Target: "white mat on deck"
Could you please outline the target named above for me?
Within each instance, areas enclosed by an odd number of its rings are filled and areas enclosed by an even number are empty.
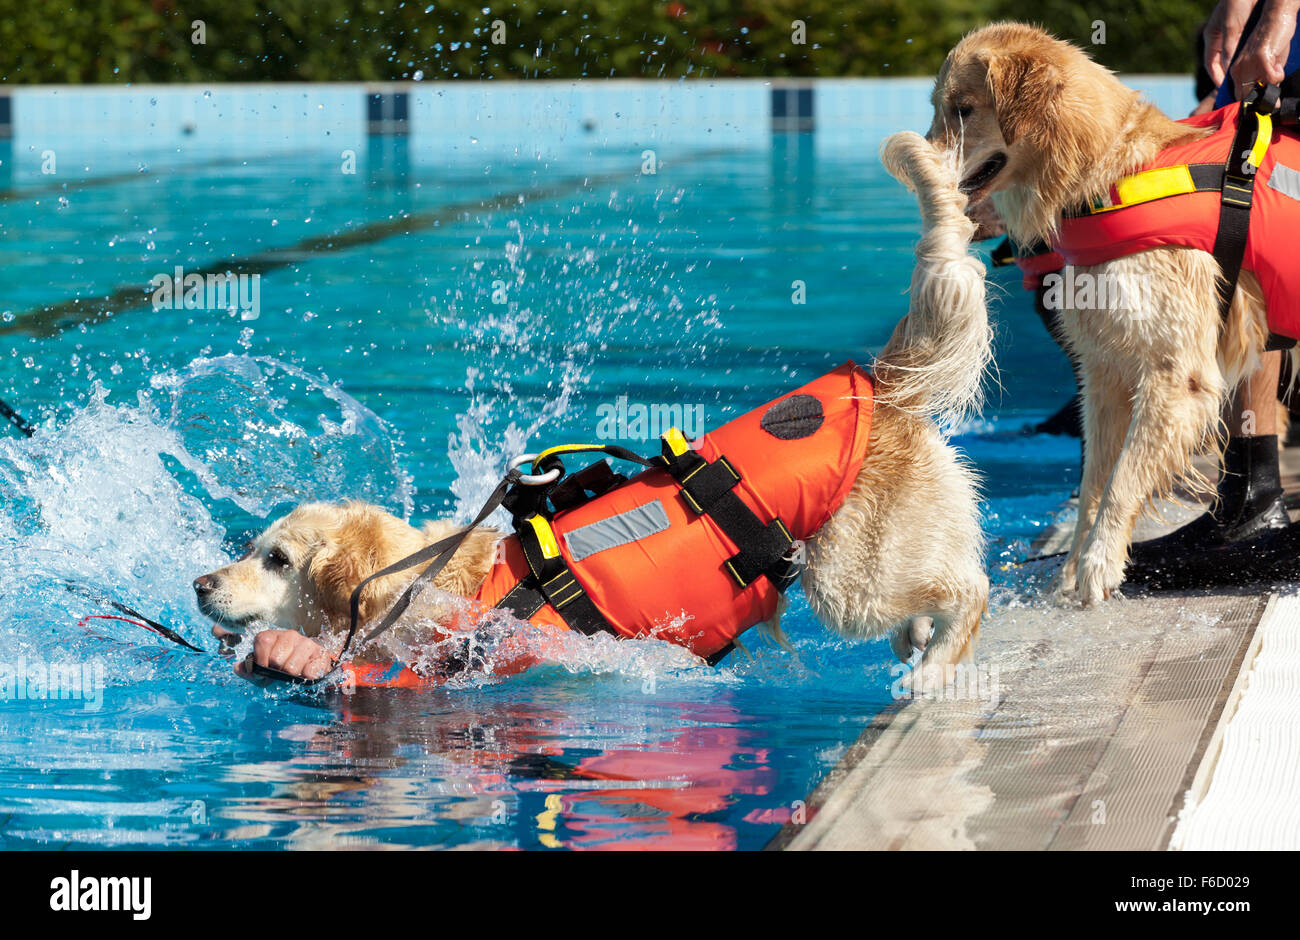
[[[1259,623],[1253,663],[1248,656],[1235,703],[1229,700],[1215,740],[1211,742],[1173,837],[1170,847],[1187,850],[1224,849],[1300,849],[1300,596],[1277,597]]]

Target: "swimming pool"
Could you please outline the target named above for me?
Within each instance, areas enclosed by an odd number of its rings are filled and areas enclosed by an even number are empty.
[[[917,218],[913,201],[876,164],[874,130],[838,148],[813,147],[811,135],[764,135],[762,145],[678,146],[648,175],[641,148],[611,145],[578,157],[523,158],[510,151],[441,166],[415,158],[416,141],[385,140],[357,175],[342,173],[334,146],[236,156],[191,146],[183,163],[146,154],[72,174],[75,186],[16,179],[0,206],[0,330],[11,349],[0,360],[0,395],[41,425],[36,438],[0,440],[0,662],[31,673],[69,662],[104,680],[102,693],[80,701],[6,698],[0,705],[0,844],[7,848],[186,846],[221,848],[464,846],[539,848],[757,848],[766,843],[874,715],[890,702],[891,657],[885,643],[849,644],[817,626],[797,590],[785,625],[792,652],[750,636],[750,652],[711,670],[672,648],[597,639],[575,645],[570,658],[502,683],[440,691],[316,697],[258,690],[234,678],[225,662],[158,644],[109,620],[78,626],[112,597],[174,625],[199,646],[215,646],[193,603],[190,579],[228,559],[250,532],[304,498],[360,497],[417,518],[473,512],[497,479],[506,457],[541,444],[591,439],[610,405],[694,407],[708,428],[883,344],[904,310]],[[991,561],[1020,555],[1077,478],[1077,443],[1021,433],[1068,397],[1070,372],[1010,276],[996,274],[1000,380],[986,416],[955,436],[985,476]],[[140,285],[175,268],[258,273],[260,309],[153,309]],[[1019,602],[1018,587],[1003,585],[983,630],[996,631],[1000,604]],[[648,453],[656,443],[623,435],[618,442]]]

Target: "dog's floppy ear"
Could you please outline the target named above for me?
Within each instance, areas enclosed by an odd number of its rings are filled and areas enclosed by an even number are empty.
[[[359,504],[345,506],[341,517],[325,534],[323,544],[313,556],[308,568],[308,575],[323,605],[333,616],[345,616],[349,613],[351,594],[362,580],[419,547],[418,533],[402,522],[375,507]],[[362,621],[369,620],[388,606],[393,583],[401,583],[397,575],[371,584],[362,595],[359,613]]]
[[[1051,125],[1065,82],[1057,66],[1043,57],[1018,53],[993,53],[985,61],[987,87],[991,96],[995,115],[1005,142],[1009,144],[1022,137],[1031,137]]]
[[[373,556],[361,545],[331,537],[329,541],[312,556],[308,571],[308,575],[323,606],[332,616],[344,616],[348,614],[351,594],[357,585],[377,568],[373,563]],[[360,613],[363,621],[370,618],[374,591],[368,591],[363,594]]]

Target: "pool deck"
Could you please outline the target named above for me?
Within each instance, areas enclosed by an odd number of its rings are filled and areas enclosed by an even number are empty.
[[[1300,684],[1300,599],[1246,588],[1216,591],[1132,593],[1089,611],[1001,602],[977,652],[984,683],[963,696],[923,697],[893,705],[876,717],[806,801],[806,807],[769,843],[771,849],[1037,849],[1300,848],[1300,723],[1291,707]],[[1062,513],[1035,547],[1045,553],[1063,549],[1072,527],[1072,513]],[[1284,484],[1292,497],[1300,493],[1300,447],[1283,451]],[[1169,506],[1168,525],[1179,525],[1199,510]],[[1138,538],[1159,534],[1167,526],[1144,519]]]

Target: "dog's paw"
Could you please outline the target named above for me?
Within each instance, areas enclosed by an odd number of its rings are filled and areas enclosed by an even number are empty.
[[[891,633],[889,639],[891,650],[900,661],[906,663],[912,661],[917,653],[923,653],[926,649],[934,630],[933,618],[926,616],[918,616],[896,627]]]
[[[1123,579],[1123,562],[1117,564],[1105,559],[1096,557],[1089,553],[1080,564],[1077,582],[1077,596],[1084,607],[1091,607],[1111,598]]]

